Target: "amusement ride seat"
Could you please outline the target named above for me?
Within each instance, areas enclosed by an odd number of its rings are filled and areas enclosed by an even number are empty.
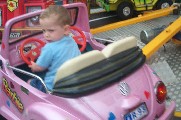
[[[81,55],[74,58],[70,60],[65,62],[57,71],[54,81],[54,83],[70,75],[79,71],[80,70],[85,68],[102,60],[106,58],[105,57],[101,52],[102,51],[95,50],[82,54]]]
[[[135,37],[133,36],[129,37],[127,37],[123,39],[117,41],[111,44],[110,44],[103,49],[102,52],[105,56],[107,58],[111,57],[112,56],[127,50],[129,49],[137,46],[137,41]]]

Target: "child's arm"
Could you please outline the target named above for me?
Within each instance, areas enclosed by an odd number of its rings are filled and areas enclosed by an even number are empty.
[[[35,62],[31,61],[31,65],[28,66],[31,68],[32,72],[40,72],[45,70],[47,68],[44,68],[40,66],[38,66]]]

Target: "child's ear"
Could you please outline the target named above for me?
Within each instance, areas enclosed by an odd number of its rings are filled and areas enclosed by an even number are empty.
[[[69,25],[65,25],[64,28],[64,35],[69,35],[70,31],[70,26]]]

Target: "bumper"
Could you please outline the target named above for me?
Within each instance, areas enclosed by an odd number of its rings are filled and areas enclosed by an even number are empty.
[[[161,120],[171,120],[173,118],[176,107],[176,105],[174,101],[172,101],[165,111],[162,115],[163,116],[159,116],[161,117],[157,119]]]

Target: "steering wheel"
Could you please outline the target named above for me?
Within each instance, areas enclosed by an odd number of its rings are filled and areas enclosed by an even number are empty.
[[[20,54],[24,62],[28,64],[29,65],[31,65],[31,61],[35,61],[38,57],[40,55],[41,49],[45,44],[46,43],[36,38],[30,38],[26,39],[26,40],[22,42],[22,45],[21,43],[19,50],[20,48]]]
[[[86,42],[87,44],[86,39],[86,38],[83,32],[78,28],[74,26],[69,27],[71,28],[72,32],[72,34],[75,36],[72,36],[75,41],[78,45],[81,52],[85,50],[86,46]],[[79,35],[77,35],[78,32]]]

